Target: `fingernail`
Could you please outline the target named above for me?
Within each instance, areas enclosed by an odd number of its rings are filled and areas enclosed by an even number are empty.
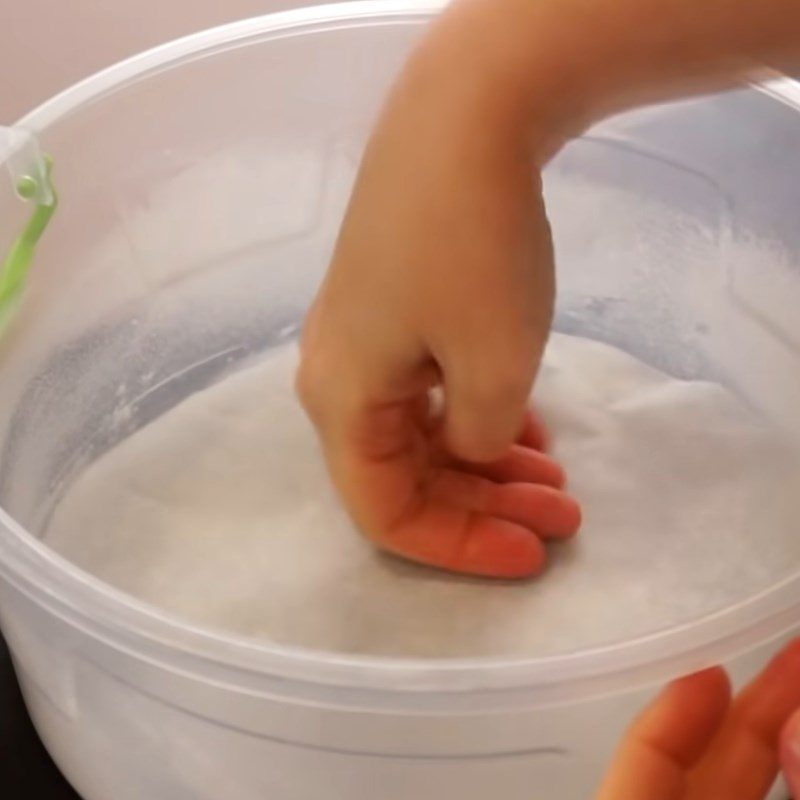
[[[784,727],[781,734],[780,751],[781,766],[785,779],[788,784],[793,797],[800,797],[800,711],[797,711],[789,720]]]

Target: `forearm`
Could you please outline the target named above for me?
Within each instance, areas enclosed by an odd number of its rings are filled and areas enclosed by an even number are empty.
[[[789,71],[800,67],[800,0],[456,0],[436,25],[410,67],[410,79],[424,82],[430,95],[449,95],[448,106],[467,116],[466,107],[471,105],[475,123],[491,129],[526,130],[540,150],[551,150],[555,140],[562,140],[609,113],[644,103],[701,91],[725,88],[769,69]]]
[[[690,92],[722,88],[747,78],[757,77],[766,69],[790,70],[800,65],[800,2],[796,0],[567,0],[568,4],[594,10],[582,32],[573,22],[574,49],[586,52],[587,89],[597,113]],[[521,8],[527,0],[514,0]]]

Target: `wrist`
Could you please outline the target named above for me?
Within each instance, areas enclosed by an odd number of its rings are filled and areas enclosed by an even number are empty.
[[[410,62],[403,79],[409,94],[422,93],[431,99],[430,106],[439,120],[457,120],[458,127],[468,126],[471,136],[525,137],[535,161],[541,162],[603,114],[613,84],[612,31],[606,29],[601,37],[584,9],[598,5],[556,0],[458,0],[444,12]]]

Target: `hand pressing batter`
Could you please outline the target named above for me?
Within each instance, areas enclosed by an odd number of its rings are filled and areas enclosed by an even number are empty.
[[[298,384],[300,396],[319,432],[333,478],[356,523],[377,545],[411,559],[457,571],[500,577],[524,577],[539,572],[545,562],[541,539],[572,535],[579,525],[578,506],[563,492],[561,471],[538,448],[540,434],[524,433],[527,400],[550,327],[554,292],[553,250],[541,192],[540,168],[567,140],[607,114],[646,101],[725,86],[754,73],[762,60],[788,68],[800,64],[800,4],[795,0],[525,0],[456,0],[436,23],[403,70],[368,145],[331,266],[307,325]],[[427,391],[437,384],[445,391],[442,425],[429,429]]]
[[[299,386],[301,399],[320,433],[332,477],[359,527],[381,547],[407,558],[454,571],[507,578],[525,577],[540,572],[546,559],[541,539],[574,535],[581,519],[577,504],[563,492],[564,473],[543,451],[544,435],[538,423],[525,411],[535,369],[550,325],[553,259],[548,227],[525,140],[499,148],[472,123],[475,136],[463,137],[459,128],[446,130],[435,106],[425,107],[413,75],[408,86],[402,84],[366,155],[333,261],[305,330]],[[429,390],[436,385],[444,389],[444,416],[429,418]]]

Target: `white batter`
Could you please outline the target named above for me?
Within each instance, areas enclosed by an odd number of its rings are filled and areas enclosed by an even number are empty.
[[[532,582],[501,584],[454,577],[381,556],[355,534],[329,484],[312,430],[296,403],[291,386],[297,355],[294,345],[275,350],[257,364],[192,397],[106,454],[82,475],[60,505],[49,528],[47,542],[82,567],[123,590],[194,621],[248,636],[337,651],[413,656],[540,655],[584,648],[660,629],[746,597],[793,569],[800,556],[800,537],[793,535],[800,508],[797,460],[775,435],[719,385],[673,380],[620,351],[592,341],[557,335],[551,341],[535,396],[555,439],[555,454],[567,466],[571,489],[583,506],[585,523],[577,541],[550,547],[552,566],[544,577]]]

